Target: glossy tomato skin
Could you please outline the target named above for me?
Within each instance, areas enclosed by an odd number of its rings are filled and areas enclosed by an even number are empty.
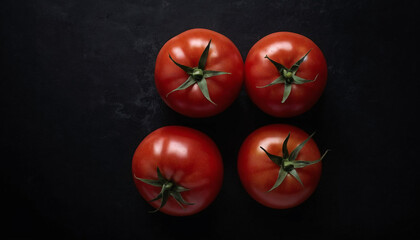
[[[167,41],[158,54],[155,67],[155,84],[160,96],[169,107],[181,114],[191,117],[207,117],[215,115],[223,111],[232,104],[237,97],[241,89],[243,82],[243,62],[241,54],[233,42],[223,35],[213,31],[205,29],[191,29],[180,34]],[[210,97],[217,105],[212,104],[204,97],[197,84],[183,90],[173,92],[167,98],[166,96],[169,92],[175,89],[179,86],[188,78],[188,74],[177,66],[169,59],[169,53],[175,61],[183,65],[191,67],[198,67],[199,58],[211,39],[211,43],[205,69],[208,70],[228,72],[231,73],[207,78],[207,85]]]
[[[322,52],[319,48],[313,41],[306,37],[295,33],[287,32],[277,32],[266,36],[260,40],[250,49],[245,62],[245,84],[247,92],[251,99],[261,110],[270,115],[277,117],[291,117],[299,115],[309,110],[319,99],[325,87],[327,79],[327,66],[325,58]],[[284,84],[279,84],[264,88],[256,88],[259,86],[265,86],[280,76],[279,72],[269,60],[264,56],[266,56],[288,68],[289,68],[307,53],[310,49],[311,50],[306,59],[300,66],[296,75],[307,80],[313,80],[316,76],[316,81],[298,85],[293,84],[291,93],[285,102],[281,104],[284,88]]]
[[[315,190],[318,184],[321,174],[322,164],[321,162],[302,168],[296,169],[303,183],[304,187],[292,176],[289,173],[281,185],[270,192],[268,192],[276,181],[280,167],[272,162],[260,147],[264,148],[271,154],[282,156],[282,146],[285,139],[290,131],[290,137],[288,143],[288,149],[289,153],[308,137],[309,135],[299,128],[289,125],[279,124],[265,126],[258,129],[251,133],[246,139],[241,146],[238,158],[238,171],[242,184],[251,197],[263,205],[271,208],[280,209],[292,208],[304,202]],[[304,146],[298,155],[297,160],[315,161],[320,158],[320,153],[314,140],[310,139]]]
[[[142,197],[148,201],[156,197],[159,193],[161,188],[149,185],[138,180],[133,176],[146,179],[157,179],[157,168],[158,166],[163,176],[181,186],[191,190],[180,193],[186,202],[194,203],[194,205],[184,205],[183,209],[171,196],[165,206],[159,210],[169,215],[178,216],[192,215],[204,209],[215,199],[222,185],[223,173],[223,165],[220,153],[214,142],[207,136],[203,133],[190,128],[178,126],[167,126],[158,129],[149,134],[139,145],[135,152],[132,162],[132,168],[133,178],[137,188]],[[154,208],[159,208],[161,200],[149,202]]]

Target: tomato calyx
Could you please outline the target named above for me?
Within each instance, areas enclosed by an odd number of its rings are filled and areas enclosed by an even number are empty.
[[[287,99],[291,93],[292,88],[292,84],[302,84],[315,81],[318,76],[318,75],[312,80],[303,79],[303,78],[297,76],[296,73],[297,72],[299,68],[301,63],[305,60],[306,56],[310,53],[310,49],[306,54],[295,63],[294,63],[290,69],[268,57],[268,55],[265,56],[277,69],[280,75],[279,77],[274,80],[270,83],[264,86],[257,86],[257,88],[263,88],[282,83],[284,84],[284,88],[283,97],[281,103],[284,103]]]
[[[303,183],[300,178],[298,172],[295,170],[298,168],[302,168],[320,162],[325,156],[329,150],[326,150],[324,154],[322,155],[320,159],[313,161],[296,160],[297,157],[300,151],[303,147],[310,139],[315,133],[313,133],[305,140],[301,143],[289,154],[287,147],[287,143],[290,136],[290,132],[283,142],[282,153],[283,151],[283,156],[274,155],[268,152],[262,147],[260,147],[267,155],[271,161],[280,167],[277,179],[272,188],[267,192],[270,192],[282,184],[282,183],[288,174],[292,175],[303,187]]]
[[[227,74],[232,74],[230,73],[221,71],[205,70],[205,67],[211,43],[211,38],[208,44],[200,57],[199,62],[197,67],[191,67],[183,65],[177,62],[172,58],[169,53],[169,58],[180,68],[186,72],[189,76],[186,81],[179,86],[175,89],[169,92],[166,96],[167,97],[173,92],[186,89],[193,85],[197,83],[201,91],[205,98],[213,104],[218,105],[212,101],[210,97],[207,85],[207,79],[214,76],[222,75]]]
[[[148,201],[151,202],[161,199],[161,203],[160,207],[152,211],[149,212],[153,213],[159,211],[166,203],[170,196],[172,196],[181,207],[182,208],[184,208],[183,204],[184,205],[194,205],[194,203],[190,203],[185,201],[180,193],[190,190],[175,183],[174,182],[167,179],[162,175],[159,168],[157,166],[157,173],[158,179],[145,179],[134,176],[135,178],[136,179],[150,185],[158,187],[161,187],[161,190],[159,194],[154,198]]]

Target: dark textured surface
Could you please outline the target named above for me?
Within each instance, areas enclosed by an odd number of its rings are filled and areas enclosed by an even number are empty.
[[[47,237],[87,239],[182,239],[190,237],[201,239],[239,238],[254,239],[261,236],[271,239],[290,237],[306,239],[318,236],[330,237],[393,236],[403,233],[414,238],[419,220],[419,182],[417,149],[419,101],[418,65],[415,17],[419,9],[416,1],[248,1],[113,1],[5,1],[1,7],[1,99],[3,116],[1,120],[1,192],[2,218],[7,222],[1,226],[2,234],[8,238],[29,237]],[[292,31],[309,37],[323,50],[328,63],[329,79],[323,96],[313,109],[297,118],[277,119],[266,115],[254,106],[244,91],[229,109],[217,116],[204,119],[192,119],[179,115],[168,108],[158,96],[153,80],[154,62],[160,47],[170,38],[188,29],[197,27],[208,28],[226,35],[236,44],[244,58],[253,44],[266,35],[278,31]],[[195,216],[180,218],[146,212],[152,208],[139,196],[131,177],[131,157],[142,138],[152,131],[164,125],[184,125],[203,131],[217,143],[224,159],[225,175],[223,187],[218,197],[209,208]],[[308,132],[317,131],[315,139],[321,150],[332,149],[325,160],[321,181],[314,195],[298,208],[280,211],[263,207],[249,197],[241,186],[236,169],[236,157],[241,143],[255,128],[273,123],[290,123]]]

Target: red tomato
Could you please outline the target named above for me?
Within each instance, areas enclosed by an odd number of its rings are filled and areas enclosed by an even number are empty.
[[[157,56],[155,68],[155,84],[160,95],[166,104],[178,113],[191,117],[206,117],[215,115],[225,110],[236,98],[240,92],[243,81],[243,61],[240,53],[232,41],[223,35],[213,31],[205,29],[194,29],[183,32],[166,42]]]
[[[238,158],[238,170],[241,182],[250,196],[263,205],[273,208],[280,209],[290,208],[298,205],[305,201],[314,191],[318,184],[321,173],[321,161],[325,154],[321,157],[316,143],[302,130],[293,126],[281,124],[275,124],[259,128],[249,135],[241,146]],[[285,143],[287,147],[283,148]]]
[[[167,126],[156,130],[149,134],[139,145],[135,152],[132,162],[132,170],[135,183],[138,190],[144,199],[148,201],[155,208],[167,214],[177,216],[192,215],[206,208],[216,197],[221,187],[223,175],[223,167],[221,155],[215,143],[206,135],[196,130],[190,128],[177,126]]]
[[[260,109],[266,113],[276,117],[292,117],[303,113],[310,109],[317,101],[320,97],[326,84],[327,78],[327,65],[323,54],[316,44],[306,37],[295,33],[287,32],[278,32],[269,35],[261,39],[252,47],[247,56],[245,63],[245,84],[248,94],[252,100]]]

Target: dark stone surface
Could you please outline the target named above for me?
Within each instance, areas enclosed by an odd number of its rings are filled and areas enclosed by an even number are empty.
[[[317,236],[345,238],[365,236],[397,236],[400,232],[415,238],[419,209],[419,163],[416,151],[419,121],[418,43],[415,36],[418,5],[415,1],[178,1],[114,1],[72,0],[68,1],[4,1],[1,7],[1,99],[3,116],[1,120],[1,167],[2,215],[6,222],[1,233],[7,238],[28,237],[50,237],[86,239],[216,239],[225,238],[244,239],[293,237],[298,240]],[[230,108],[218,116],[204,119],[193,119],[182,116],[168,108],[157,94],[153,81],[154,62],[160,47],[172,37],[186,30],[198,27],[207,28],[224,34],[236,44],[244,59],[251,46],[267,34],[279,31],[292,31],[309,37],[322,49],[327,59],[329,75],[327,86],[319,102],[308,112],[295,118],[279,119],[268,116],[255,107],[244,90]],[[218,197],[209,208],[195,216],[180,218],[147,213],[151,208],[138,194],[131,177],[131,157],[140,141],[150,132],[164,125],[184,125],[203,131],[217,143],[224,159],[225,175],[223,187]],[[317,190],[308,201],[296,208],[280,211],[261,206],[247,195],[240,183],[236,169],[236,157],[241,144],[247,135],[257,128],[271,123],[289,123],[310,132],[316,130],[315,139],[322,152],[328,148],[332,150],[325,159],[322,178]]]

